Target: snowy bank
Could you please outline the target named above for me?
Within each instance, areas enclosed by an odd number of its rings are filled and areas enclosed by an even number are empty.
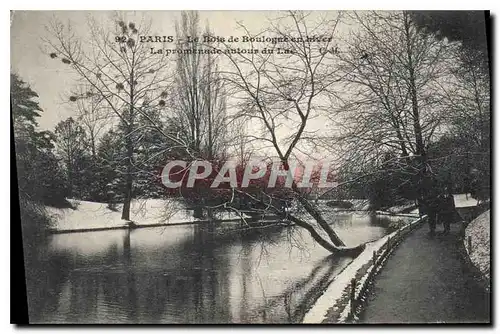
[[[349,296],[352,278],[357,280],[355,299],[361,299],[369,281],[378,270],[379,270],[394,247],[404,236],[423,222],[425,218],[421,218],[411,222],[405,225],[398,230],[376,241],[366,244],[365,250],[357,257],[335,278],[309,311],[304,316],[303,323],[341,322],[345,322],[351,314],[351,303]],[[374,264],[374,253],[376,259]]]
[[[455,206],[457,208],[474,207],[478,205],[478,200],[473,198],[472,198],[470,194],[453,194]]]
[[[62,209],[51,207],[46,207],[48,213],[54,223],[51,229],[56,232],[64,232],[88,230],[113,229],[125,228],[129,226],[129,221],[121,219],[122,204],[117,205],[115,209],[111,210],[106,203],[102,203],[85,201],[81,201],[69,199],[74,208],[66,208]],[[174,200],[149,199],[145,200],[132,200],[129,220],[139,227],[200,222],[204,221],[193,217],[193,210],[189,210],[180,201]],[[220,219],[225,220],[238,219],[241,217],[235,213],[228,212],[220,214]]]
[[[490,234],[490,227],[491,223],[490,218],[490,210],[489,210],[480,215],[469,224],[465,230],[464,246],[470,259],[474,266],[478,269],[485,279],[487,283],[488,290],[490,286],[490,241],[491,243]],[[471,237],[471,251],[468,250],[468,237]]]
[[[399,215],[403,216],[412,217],[418,216],[418,209],[414,201],[407,201],[406,203],[390,207],[385,210],[380,210],[376,211],[377,214],[386,215]],[[478,205],[478,201],[476,199],[472,198],[470,194],[464,194],[454,194],[453,196],[456,209],[457,208],[464,208],[475,207]],[[342,211],[368,211],[370,207],[369,201],[365,199],[349,199],[345,202],[350,202],[353,206],[349,209],[335,208],[335,210]],[[320,208],[320,209],[326,207],[326,203],[332,200],[321,200],[317,202]]]
[[[472,198],[470,194],[453,194],[454,201],[455,205],[455,208],[466,208],[475,207],[478,205],[478,201],[476,199]],[[418,208],[416,208],[407,213],[418,215]],[[388,210],[392,212],[394,210]]]

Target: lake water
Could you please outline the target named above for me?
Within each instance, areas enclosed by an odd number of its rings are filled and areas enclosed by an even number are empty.
[[[353,260],[349,257],[332,255],[315,243],[306,231],[298,227],[276,227],[247,231],[217,233],[220,228],[203,225],[174,226],[78,233],[58,234],[50,236],[46,243],[35,250],[25,245],[30,323],[289,323],[300,322],[307,311],[334,277]],[[390,221],[401,218],[364,215],[353,213],[335,213],[334,228],[348,246],[377,239],[388,233]]]

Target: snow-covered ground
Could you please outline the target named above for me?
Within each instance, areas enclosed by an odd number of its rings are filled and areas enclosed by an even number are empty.
[[[118,204],[115,210],[111,210],[106,203],[101,203],[68,199],[76,209],[67,208],[61,209],[50,207],[46,208],[54,223],[53,229],[59,231],[89,229],[118,228],[127,226],[127,221],[121,219],[121,214],[122,204]],[[137,225],[155,225],[196,222],[200,220],[193,217],[193,211],[187,209],[182,202],[174,199],[165,200],[161,199],[142,199],[132,201],[130,219]],[[463,194],[454,195],[456,207],[467,207],[477,205],[477,200]],[[356,210],[366,210],[368,206],[367,200],[351,200]],[[236,219],[240,218],[238,214],[231,212],[225,212],[218,218],[223,219]],[[326,205],[327,200],[318,202],[320,210],[332,211],[332,209]],[[414,209],[410,214],[418,214],[418,210]]]
[[[472,221],[467,227],[465,231],[465,245],[467,250],[468,237],[471,235],[472,251],[469,256],[474,265],[479,269],[489,284],[490,280],[490,227],[491,223],[490,218],[490,210],[488,210]]]
[[[477,206],[478,202],[477,200],[472,198],[470,194],[455,194],[453,195],[456,208],[460,208]],[[369,204],[368,200],[360,199],[345,200],[353,204],[352,209],[364,211],[369,209]],[[385,212],[390,213],[394,213],[398,214],[407,209],[411,208],[414,204],[413,202],[409,202],[401,205],[394,206],[386,210]],[[325,204],[332,200],[320,200],[318,204],[321,210],[322,207],[329,208],[327,204]],[[418,215],[418,208],[416,208],[407,213],[413,215]],[[339,209],[337,210],[341,211],[344,209]]]
[[[90,229],[118,228],[127,226],[127,221],[121,219],[122,204],[117,205],[115,210],[111,210],[107,204],[94,202],[73,200],[68,200],[76,209],[69,208],[61,209],[51,207],[47,207],[47,211],[52,218],[54,224],[52,228],[59,231]],[[183,223],[195,222],[200,220],[193,217],[193,211],[186,209],[182,203],[176,200],[149,199],[145,200],[133,200],[131,204],[130,219],[137,225],[153,225]],[[220,219],[237,219],[240,217],[235,213],[228,212],[221,215]]]
[[[341,298],[344,291],[351,284],[351,279],[355,277],[357,272],[371,260],[374,250],[379,250],[386,242],[389,236],[386,236],[374,242],[366,244],[365,250],[347,267],[336,277],[324,292],[318,299],[310,310],[304,315],[303,323],[314,324],[322,323],[327,317],[328,311],[330,310],[337,300]]]
[[[68,208],[60,209],[47,206],[47,210],[51,216],[54,223],[53,228],[57,230],[91,229],[102,228],[112,228],[123,227],[127,225],[127,221],[121,219],[122,204],[117,205],[115,210],[111,210],[107,204],[94,202],[74,200],[70,199],[68,200],[76,209]],[[195,219],[176,202],[175,209],[173,204],[163,200],[149,199],[151,200],[134,200],[131,204],[130,220],[138,225],[145,224],[157,224],[190,221]]]
[[[478,202],[477,200],[472,198],[470,194],[455,194],[453,195],[454,199],[455,207],[458,208],[472,207],[477,206]],[[408,213],[413,214],[417,214],[418,216],[418,208],[417,208]]]
[[[470,194],[453,194],[454,198],[455,206],[456,208],[471,207],[479,205],[477,200],[472,198]]]

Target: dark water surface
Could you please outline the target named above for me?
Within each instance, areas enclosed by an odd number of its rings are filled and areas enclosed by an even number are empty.
[[[204,225],[177,226],[62,234],[53,235],[41,246],[25,245],[26,257],[29,314],[31,323],[251,323],[300,322],[306,312],[330,282],[353,258],[333,256],[314,242],[306,231],[300,228],[271,227],[254,231],[217,233],[221,228]],[[380,238],[387,233],[390,221],[399,218],[379,217],[350,213],[335,215],[335,229],[349,246]]]

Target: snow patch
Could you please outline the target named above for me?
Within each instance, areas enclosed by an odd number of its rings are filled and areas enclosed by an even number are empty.
[[[359,269],[368,263],[372,258],[374,250],[378,250],[383,246],[390,236],[394,235],[396,231],[374,242],[367,243],[364,251],[343,270],[332,282],[325,291],[318,299],[312,308],[306,314],[303,320],[303,323],[320,323],[324,320],[329,309],[330,309],[337,299],[341,298],[344,290],[350,285],[351,279],[355,277]]]
[[[321,323],[327,319],[328,312],[332,309],[332,305],[343,296],[344,291],[350,286],[352,280],[363,267],[368,265],[372,259],[374,250],[381,255],[380,250],[388,243],[389,237],[392,241],[400,233],[404,232],[416,224],[421,223],[421,218],[407,224],[399,230],[387,235],[376,241],[366,244],[364,251],[357,257],[336,277],[304,317],[303,323]],[[375,267],[371,265],[361,279],[356,292],[358,294],[366,282],[370,273]],[[345,306],[339,317],[339,322],[345,322],[350,312],[350,300]],[[381,265],[377,265],[376,270],[379,270]]]
[[[490,264],[491,260],[490,249],[490,227],[491,223],[490,216],[490,210],[488,210],[472,221],[466,228],[464,241],[467,252],[473,264],[478,268],[489,284],[490,280]],[[469,254],[468,243],[468,237],[471,237],[472,250]]]
[[[456,208],[473,207],[478,205],[478,200],[472,198],[470,194],[453,194],[455,205]]]
[[[98,229],[121,228],[128,226],[129,221],[121,219],[122,204],[117,205],[115,210],[111,210],[107,204],[103,203],[84,201],[70,199],[68,200],[76,209],[68,208],[61,209],[52,207],[46,207],[47,211],[55,224],[51,227],[58,232],[87,229]],[[186,208],[182,202],[172,199],[144,199],[131,201],[130,219],[134,224],[140,226],[169,224],[190,223],[200,221],[199,219],[193,217],[193,211]],[[219,219],[240,219],[239,215],[233,212],[221,213]]]

